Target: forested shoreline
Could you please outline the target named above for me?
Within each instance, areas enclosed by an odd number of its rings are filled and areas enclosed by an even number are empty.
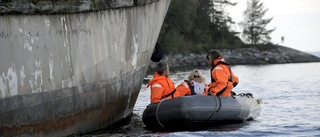
[[[159,36],[158,42],[161,44],[163,49],[166,54],[185,53],[199,53],[213,49],[236,49],[245,48],[249,46],[263,45],[267,46],[264,48],[273,48],[273,46],[267,47],[269,45],[274,45],[267,39],[263,39],[264,36],[267,37],[274,30],[266,30],[265,27],[273,18],[266,19],[262,19],[263,16],[268,9],[264,9],[263,4],[258,0],[248,0],[256,8],[247,9],[248,14],[253,11],[258,14],[253,16],[249,15],[247,21],[241,22],[241,23],[244,28],[243,34],[244,33],[254,33],[252,40],[249,39],[248,42],[244,42],[240,37],[241,32],[237,32],[231,29],[231,25],[235,23],[225,10],[226,6],[232,7],[237,5],[227,0],[226,0],[173,0],[169,8]],[[245,24],[257,24],[254,26],[249,26]],[[245,28],[252,29],[253,32],[244,29]],[[258,41],[255,37],[261,38]]]
[[[232,65],[252,65],[271,64],[290,63],[313,62],[320,62],[320,58],[310,54],[270,42],[271,37],[269,36],[275,29],[268,30],[265,28],[272,19],[273,18],[263,18],[264,14],[268,11],[259,0],[248,0],[247,6],[250,5],[244,12],[244,21],[240,23],[243,28],[243,32],[237,32],[231,29],[231,25],[235,23],[229,15],[225,11],[225,6],[236,6],[236,3],[232,3],[227,0],[173,0],[170,6],[161,30],[160,35],[158,40],[164,53],[164,58],[160,61],[168,63],[170,67],[176,68],[201,67],[209,67],[205,57],[208,51],[212,49],[218,49],[227,61]],[[157,63],[155,62],[151,62],[148,71],[152,72]]]
[[[255,65],[274,64],[297,63],[316,62],[320,62],[320,58],[311,54],[300,51],[290,48],[278,45],[276,46],[272,46],[268,45],[269,49],[262,48],[265,46],[253,46],[244,48],[236,49],[218,49],[221,53],[226,61],[231,65]],[[207,52],[203,52],[201,53],[186,53],[166,54],[160,62],[165,62],[169,64],[170,68],[176,69],[189,68],[211,68],[206,59]],[[148,68],[148,74],[152,74],[154,72],[157,62],[150,61]]]

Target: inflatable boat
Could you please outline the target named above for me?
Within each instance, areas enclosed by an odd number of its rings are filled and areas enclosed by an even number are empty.
[[[211,125],[211,126],[232,123],[240,123],[248,120],[252,120],[258,117],[261,111],[261,105],[262,101],[253,97],[250,93],[242,93],[232,97],[216,96],[200,96],[196,95],[190,96],[186,96],[172,99],[162,100],[161,102],[149,104],[143,113],[142,119],[147,128],[152,129],[160,129],[183,128],[208,126]]]

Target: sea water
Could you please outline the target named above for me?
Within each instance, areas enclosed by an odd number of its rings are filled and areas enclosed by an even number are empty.
[[[141,90],[134,108],[132,120],[130,124],[120,127],[106,133],[99,134],[93,136],[176,136],[191,137],[214,136],[320,136],[320,63],[294,63],[292,64],[255,65],[241,65],[231,66],[234,74],[238,76],[240,81],[237,87],[232,90],[238,93],[252,93],[255,97],[263,100],[261,113],[257,119],[239,124],[233,124],[217,127],[210,127],[197,131],[156,132],[150,131],[146,129],[142,121],[142,114],[144,109],[150,102],[150,91],[146,84],[142,85]],[[170,72],[170,77],[176,85],[184,81],[192,70],[193,69],[184,69]],[[206,83],[210,82],[210,67],[200,69],[206,78]],[[149,75],[145,78],[152,79],[153,75]]]

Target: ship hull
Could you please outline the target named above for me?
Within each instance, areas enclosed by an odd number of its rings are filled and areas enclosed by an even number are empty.
[[[36,136],[40,135],[53,136],[61,136],[88,132],[109,126],[118,121],[129,116],[132,112],[138,95],[155,45],[167,10],[171,0],[152,1],[144,5],[90,12],[42,15],[1,15],[0,34],[0,113],[0,133],[6,136],[27,135]]]

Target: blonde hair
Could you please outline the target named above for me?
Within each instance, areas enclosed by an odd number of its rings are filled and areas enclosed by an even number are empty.
[[[200,78],[200,82],[205,82],[205,78],[200,70],[196,69],[195,69],[189,74],[188,79],[190,82],[194,77],[195,73],[197,72]]]

